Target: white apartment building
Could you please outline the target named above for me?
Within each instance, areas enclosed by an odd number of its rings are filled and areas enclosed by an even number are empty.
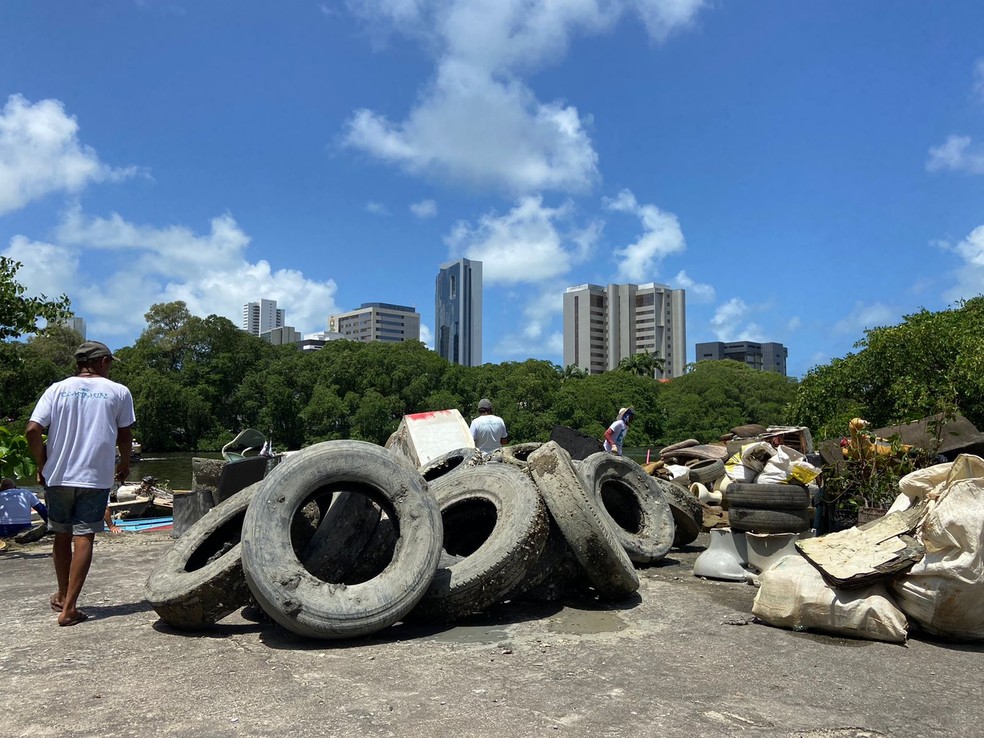
[[[686,336],[685,291],[650,282],[642,285],[630,284],[610,284],[606,287],[590,284],[568,287],[563,296],[564,366],[575,365],[593,375],[615,369],[623,358],[645,351],[653,353],[664,361],[663,373],[656,378],[669,378],[683,375],[686,364]]]
[[[243,306],[242,330],[257,336],[262,334],[285,326],[285,310],[276,308],[278,303],[274,300],[262,299],[258,302],[249,302]]]
[[[411,307],[378,302],[362,303],[360,309],[329,316],[328,332],[341,338],[363,342],[376,341],[393,342],[420,341],[420,315]]]

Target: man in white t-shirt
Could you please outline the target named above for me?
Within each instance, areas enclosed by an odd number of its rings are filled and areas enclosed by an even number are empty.
[[[492,413],[492,405],[489,399],[483,397],[478,404],[479,415],[470,424],[471,433],[477,447],[484,456],[488,456],[502,446],[508,444],[508,433],[503,420]]]
[[[53,554],[58,590],[50,599],[51,608],[58,613],[58,625],[71,626],[86,620],[88,616],[77,608],[77,601],[91,564],[94,535],[104,529],[104,516],[114,478],[122,482],[128,476],[132,443],[131,427],[135,421],[132,395],[126,387],[110,380],[109,375],[114,358],[108,347],[99,342],[87,341],[74,352],[78,371],[75,376],[52,385],[42,394],[27,426],[26,433],[32,454],[38,465],[38,482],[44,486],[49,516],[49,527],[54,533]],[[48,433],[46,445],[42,435],[46,428]],[[115,463],[117,448],[120,461]]]

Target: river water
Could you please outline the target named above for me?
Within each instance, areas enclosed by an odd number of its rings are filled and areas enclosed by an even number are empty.
[[[170,453],[150,453],[143,455],[140,459],[132,461],[127,483],[138,483],[145,476],[152,476],[156,478],[161,486],[166,486],[172,490],[190,490],[192,485],[192,457],[221,459],[222,455],[218,452],[172,452]],[[35,486],[20,483],[26,488],[39,493],[41,489]]]

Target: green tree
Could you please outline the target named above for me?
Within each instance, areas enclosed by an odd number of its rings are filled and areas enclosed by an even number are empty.
[[[984,377],[979,369],[984,363],[984,297],[978,296],[947,310],[931,312],[924,309],[905,317],[899,325],[869,329],[855,346],[856,352],[811,370],[803,380],[791,408],[791,415],[796,422],[808,425],[822,438],[845,435],[850,417],[862,417],[878,427],[911,421],[937,413],[961,413],[977,425],[984,423]]]
[[[22,267],[21,263],[7,257],[0,256],[0,340],[4,341],[26,335],[33,335],[39,332],[38,321],[45,320],[47,324],[55,323],[69,316],[70,301],[64,294],[53,300],[49,299],[43,294],[36,297],[25,297],[25,289],[16,279],[17,272]]]
[[[619,363],[616,370],[630,373],[639,376],[654,378],[657,371],[662,371],[666,361],[654,353],[647,352],[646,350],[624,357]]]

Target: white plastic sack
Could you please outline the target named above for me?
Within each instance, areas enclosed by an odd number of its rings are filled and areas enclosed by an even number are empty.
[[[907,636],[907,622],[905,614],[897,607],[883,585],[879,584],[861,588],[845,590],[828,586],[819,571],[800,555],[790,555],[783,558],[760,576],[761,586],[753,602],[752,613],[769,625],[797,630],[809,629],[834,634],[881,641],[904,643]]]
[[[926,548],[926,555],[906,575],[892,583],[892,589],[900,608],[912,619],[930,633],[959,640],[984,640],[984,458],[963,454],[951,463],[938,465],[906,476],[899,482],[902,493],[893,506],[908,506],[909,502],[925,497],[930,500],[929,509],[916,534]]]
[[[760,441],[747,444],[729,458],[725,463],[725,474],[731,481],[746,482],[756,482],[758,476],[763,469],[767,459],[775,454],[775,450],[768,442]]]
[[[783,484],[792,483],[806,485],[813,481],[822,471],[808,462],[804,454],[788,446],[780,445],[773,456],[766,463],[755,481],[760,484]]]
[[[683,465],[668,464],[663,467],[670,475],[672,479],[682,479],[689,482],[690,468]]]

